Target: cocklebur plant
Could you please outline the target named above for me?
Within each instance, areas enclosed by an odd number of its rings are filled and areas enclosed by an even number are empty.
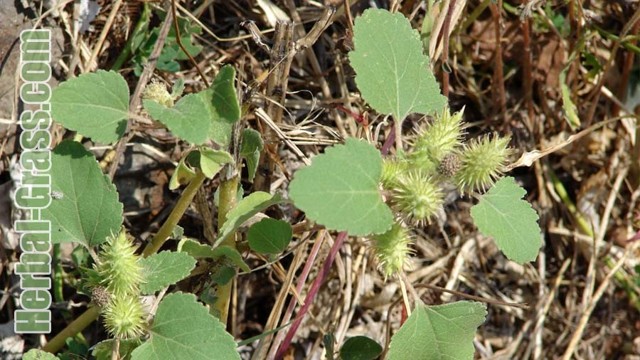
[[[480,200],[471,208],[471,216],[482,233],[493,238],[508,259],[521,263],[534,260],[542,244],[536,213],[522,197],[526,192],[510,177],[502,177],[512,152],[508,147],[510,138],[493,135],[465,141],[465,126],[462,121],[463,111],[451,114],[430,69],[429,58],[424,54],[419,36],[404,16],[379,9],[368,9],[354,21],[354,50],[348,56],[356,75],[356,83],[364,100],[379,113],[391,116],[395,124],[396,154],[383,159],[375,147],[361,140],[347,139],[344,145],[333,146],[314,158],[310,166],[297,171],[289,188],[289,193],[296,206],[305,211],[307,217],[330,229],[368,238],[380,268],[388,280],[399,279],[402,288],[410,285],[403,282],[404,265],[411,253],[411,227],[426,225],[443,206],[446,183],[454,184],[461,193]],[[466,301],[434,306],[425,305],[416,297],[412,314],[393,337],[387,354],[389,359],[440,358],[472,359],[474,351],[472,342],[476,329],[484,322],[487,311],[484,304]],[[405,149],[402,143],[402,121],[411,113],[431,115],[434,120],[428,124],[421,124]],[[443,333],[455,334],[446,348],[439,345]]]
[[[138,359],[206,359],[204,354],[217,353],[223,359],[239,359],[235,342],[222,323],[211,314],[215,303],[206,307],[192,294],[176,292],[164,296],[157,306],[156,314],[147,314],[140,300],[141,296],[152,295],[188,277],[196,265],[197,259],[225,265],[219,270],[227,276],[226,283],[218,286],[230,286],[229,275],[233,276],[238,268],[249,271],[233,243],[214,247],[197,243],[182,247],[179,251],[158,252],[172,233],[203,182],[214,177],[226,166],[237,167],[240,159],[246,159],[254,174],[261,143],[252,130],[246,129],[242,134],[244,142],[237,160],[228,151],[218,149],[228,146],[232,139],[232,126],[241,118],[235,87],[235,69],[227,66],[221,68],[211,87],[200,92],[181,96],[184,86],[178,81],[170,94],[161,83],[151,83],[144,92],[144,109],[151,118],[163,124],[176,136],[191,145],[175,172],[174,188],[186,185],[176,205],[158,231],[141,253],[133,246],[123,227],[123,208],[114,185],[103,173],[93,154],[77,141],[63,141],[53,149],[51,160],[52,192],[60,194],[43,213],[51,221],[53,243],[73,242],[88,249],[91,254],[96,253],[94,268],[83,269],[86,280],[80,290],[92,296],[92,306],[50,341],[43,349],[54,353],[63,347],[67,338],[75,335],[102,314],[104,326],[113,339],[105,340],[94,349],[94,354],[99,360],[119,355],[123,358]],[[94,73],[84,74],[63,83],[53,91],[51,102],[53,118],[69,130],[75,130],[97,142],[113,143],[123,137],[126,121],[137,116],[129,113],[129,90],[126,81],[118,73],[99,70]],[[160,347],[169,348],[167,341],[187,349],[176,355],[159,354],[154,349]],[[238,188],[237,174],[235,184],[227,185],[235,200]],[[232,208],[220,199],[220,207]],[[221,184],[230,183],[225,177]],[[217,142],[217,149],[210,145]]]

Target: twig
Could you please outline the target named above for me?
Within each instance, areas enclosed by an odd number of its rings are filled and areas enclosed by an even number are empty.
[[[629,22],[624,27],[619,37],[620,41],[616,41],[609,55],[608,60],[601,73],[606,74],[613,65],[614,62],[617,57],[617,52],[623,42],[623,38],[633,29],[635,24],[640,18],[640,7],[638,7]],[[591,125],[599,100],[601,92],[601,89],[607,76],[601,76],[591,95],[591,103],[587,114],[584,120],[585,127]]]
[[[178,20],[176,6],[176,2],[179,0],[171,0],[171,8],[173,15],[173,21],[174,29],[176,37],[176,41],[178,45],[184,53],[189,59],[192,64],[196,69],[206,86],[208,88],[210,85],[208,81],[200,69],[198,64],[191,54],[187,51],[182,42],[180,30]]]
[[[96,59],[112,26],[114,21],[123,2],[122,0],[117,0],[113,2],[111,11],[102,30],[97,42],[85,67],[87,71],[91,71],[97,67]]]
[[[162,50],[172,22],[173,16],[173,12],[167,12],[165,19],[159,31],[157,41],[153,50],[149,57],[148,62],[145,64],[143,72],[140,77],[130,101],[129,112],[135,113],[141,102],[141,95],[148,82],[149,82],[155,69],[158,58]],[[108,175],[110,179],[113,179],[119,163],[119,159],[126,147],[127,142],[131,139],[133,135],[129,134],[130,130],[130,122],[128,121],[126,126],[125,133],[127,135],[119,140],[115,148],[115,154],[114,159],[110,166]]]
[[[493,87],[496,100],[502,118],[506,117],[506,98],[504,84],[502,52],[501,35],[501,30],[502,22],[501,20],[502,0],[498,0],[496,4],[491,3],[490,7],[493,15],[496,41],[494,74],[493,81]]]
[[[320,287],[328,275],[330,270],[339,250],[347,237],[347,232],[340,232],[337,237],[322,267],[321,271],[315,279],[305,299],[305,302],[296,317],[276,355],[276,359],[282,359],[286,350],[287,350],[303,319],[320,288]]]
[[[568,360],[572,358],[577,345],[581,339],[587,323],[595,307],[607,288],[612,278],[623,265],[630,251],[633,246],[627,246],[626,250],[621,258],[606,276],[593,296],[588,306],[584,311],[576,327],[573,331],[573,335],[567,348],[561,360]]]
[[[296,286],[296,292],[301,293],[303,287],[314,264],[321,247],[323,243],[323,239],[325,235],[325,230],[321,230],[319,233],[309,254],[302,271],[298,279]],[[273,358],[286,333],[284,331],[280,331],[276,336],[273,342],[267,358]],[[284,315],[280,322],[281,324],[288,323],[290,319],[298,299],[291,298]]]

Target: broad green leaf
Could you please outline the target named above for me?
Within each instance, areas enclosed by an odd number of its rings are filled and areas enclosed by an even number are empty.
[[[185,252],[177,252],[165,251],[147,257],[140,260],[144,270],[145,281],[141,284],[140,289],[143,295],[149,295],[181,280],[187,277],[196,265],[196,260]]]
[[[198,303],[194,295],[182,293],[172,293],[164,298],[158,307],[153,323],[149,329],[150,339],[132,352],[132,360],[209,360],[213,358],[221,360],[232,360],[241,359],[236,350],[236,344],[232,336],[226,332],[223,324],[209,313],[207,309],[202,304]]]
[[[85,136],[89,137],[97,142],[106,143],[114,143],[124,135],[128,118],[129,96],[129,88],[124,78],[116,72],[99,70],[97,72],[84,74],[66,81],[53,90],[51,98],[51,110],[53,118],[67,129],[74,130]]]
[[[392,114],[397,121],[401,121],[408,115],[412,113],[430,114],[442,110],[447,103],[447,99],[441,95],[439,86],[430,70],[429,58],[424,54],[419,33],[411,28],[411,24],[403,14],[380,9],[367,9],[361,17],[356,18],[353,37],[355,48],[349,55],[350,62],[356,73],[356,83],[365,101],[378,112],[384,114]]]
[[[560,71],[560,78],[561,92],[563,104],[563,108],[565,113],[565,119],[573,131],[580,127],[581,122],[577,113],[577,109],[574,103],[571,98],[571,91],[569,87],[566,83],[566,70]]]
[[[247,237],[249,245],[252,250],[262,254],[278,254],[282,252],[287,248],[292,236],[292,230],[291,226],[288,222],[269,218],[266,218],[252,225],[247,232]]]
[[[249,267],[244,261],[241,254],[235,249],[227,245],[217,246],[213,251],[213,260],[221,260],[223,259],[229,261],[228,265],[233,265],[237,267],[246,272],[250,271]]]
[[[252,129],[247,128],[243,131],[242,138],[242,142],[240,151],[240,155],[245,159],[247,164],[248,178],[249,182],[253,182],[259,163],[260,153],[263,149],[264,145],[260,133]]]
[[[165,106],[153,100],[145,99],[143,103],[145,110],[150,114],[152,118],[162,123],[175,135],[181,139],[196,145],[202,144],[208,140],[208,131],[211,119],[209,109],[203,97],[199,94],[190,94],[183,97],[171,108]]]
[[[359,236],[383,233],[389,229],[393,222],[393,215],[390,209],[383,201],[378,189],[382,168],[382,159],[378,150],[366,142],[351,138],[343,145],[338,145],[328,148],[325,153],[317,156],[313,159],[311,165],[296,172],[289,188],[290,196],[296,206],[305,212],[308,217],[332,230],[347,231],[350,235]]]
[[[206,103],[210,106],[211,120],[208,137],[220,145],[228,145],[231,137],[231,133],[232,125],[240,119],[241,111],[235,88],[235,70],[230,64],[222,67],[213,82],[210,88],[200,93]]]
[[[382,353],[383,349],[377,342],[365,336],[356,336],[348,339],[344,344],[340,350],[340,356],[342,360],[372,360],[377,359],[380,354]]]
[[[43,217],[51,220],[52,238],[52,243],[75,242],[80,243],[87,247],[99,245],[106,241],[107,237],[119,233],[123,215],[123,205],[119,202],[116,188],[102,172],[94,156],[79,143],[71,141],[63,141],[55,149],[52,154],[51,177],[52,182],[51,187],[52,192],[57,194],[56,198],[52,199],[50,206],[43,210]]]
[[[441,359],[470,360],[474,358],[474,351],[473,340],[477,328],[484,322],[487,313],[485,305],[481,303],[464,301],[442,305],[428,306],[421,304],[417,305],[411,315],[391,340],[388,356],[388,360],[426,360]]]
[[[281,196],[277,194],[274,195],[264,192],[257,191],[239,201],[236,207],[234,208],[227,214],[226,219],[215,242],[214,246],[216,246],[227,236],[238,229],[242,224],[253,216],[271,206],[282,202],[283,200]]]
[[[114,341],[113,339],[109,339],[100,342],[94,346],[91,353],[93,357],[97,360],[112,360],[112,350]],[[143,343],[138,339],[120,339],[119,350],[120,360],[131,360],[131,354],[135,348],[136,348]]]
[[[541,231],[537,222],[538,215],[528,202],[521,199],[527,192],[518,185],[512,177],[504,177],[495,184],[487,193],[483,195],[478,203],[471,208],[471,215],[477,227],[483,234],[494,238],[498,247],[509,259],[522,264],[526,262],[535,260],[542,244]]]
[[[26,352],[22,358],[24,360],[60,360],[58,357],[48,352],[42,350],[36,349],[31,349],[27,353]]]
[[[225,258],[237,267],[246,272],[250,272],[250,269],[243,259],[241,254],[237,250],[225,245],[216,247],[215,249],[210,246],[200,243],[192,239],[184,238],[178,243],[178,251],[184,252],[195,258],[208,258],[219,261],[220,259]]]
[[[200,168],[205,176],[211,180],[222,168],[226,164],[233,163],[233,159],[229,153],[225,151],[221,150],[215,150],[208,148],[201,148],[199,151],[199,162]]]

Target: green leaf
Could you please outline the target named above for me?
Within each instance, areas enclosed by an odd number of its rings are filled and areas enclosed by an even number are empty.
[[[357,336],[348,339],[344,344],[340,350],[340,356],[342,360],[375,360],[382,353],[383,349],[377,342],[365,336]]]
[[[190,94],[183,97],[171,108],[165,106],[155,101],[147,99],[143,101],[144,108],[150,114],[152,118],[162,123],[175,135],[181,139],[196,145],[202,144],[208,140],[208,130],[210,126],[210,112],[204,98],[199,94]]]
[[[229,164],[233,163],[233,159],[229,153],[225,151],[221,150],[215,150],[208,148],[201,148],[199,151],[200,155],[199,158],[199,162],[200,168],[205,176],[211,180],[222,168],[225,164]]]
[[[210,88],[200,93],[210,107],[211,119],[209,130],[209,138],[220,145],[228,145],[231,137],[231,131],[232,125],[240,119],[241,111],[235,87],[235,70],[230,64],[222,67],[213,82]]]
[[[274,195],[264,192],[257,191],[244,198],[238,202],[237,206],[227,213],[226,219],[214,244],[216,246],[227,236],[238,229],[242,224],[256,214],[266,209],[271,206],[282,202],[283,200],[281,196],[277,194]]]
[[[471,208],[471,215],[477,227],[484,235],[493,237],[501,251],[511,260],[522,264],[526,262],[535,260],[542,244],[541,231],[537,222],[538,215],[528,202],[521,199],[527,192],[518,185],[512,177],[504,177],[495,184],[486,194],[482,196],[479,202]]]
[[[288,222],[269,218],[265,218],[249,228],[247,235],[249,245],[252,250],[262,254],[277,254],[282,252],[287,248],[292,236],[292,230],[291,226]]]
[[[213,259],[218,260],[225,259],[235,266],[246,272],[250,271],[249,267],[244,261],[241,254],[235,249],[227,245],[217,246],[213,251]]]
[[[23,355],[22,359],[25,360],[60,360],[58,357],[48,352],[43,351],[43,350],[36,349],[32,349]]]
[[[74,242],[80,243],[87,247],[99,245],[106,241],[107,237],[119,233],[123,217],[123,205],[119,202],[116,188],[102,172],[94,156],[79,143],[71,141],[63,141],[53,151],[51,161],[51,187],[52,193],[58,193],[57,198],[52,199],[50,206],[43,210],[43,217],[51,220],[53,243]]]
[[[429,58],[424,55],[419,33],[411,28],[411,24],[405,16],[400,13],[391,13],[386,10],[376,9],[367,9],[355,22],[353,40],[356,49],[349,54],[350,62],[356,73],[356,83],[365,101],[378,112],[384,114],[392,114],[396,120],[401,121],[408,115],[412,113],[430,114],[443,109],[447,103],[447,99],[441,95],[439,86],[430,70]]]
[[[129,96],[129,88],[124,78],[116,72],[99,70],[97,72],[84,74],[66,81],[53,90],[51,98],[51,110],[53,118],[67,129],[74,130],[85,136],[89,137],[97,142],[106,143],[114,143],[124,135],[128,118]]]
[[[236,250],[227,245],[219,246],[214,249],[210,246],[198,242],[192,239],[184,238],[178,243],[178,251],[184,252],[195,258],[208,258],[219,261],[225,257],[232,264],[246,272],[250,272],[250,269],[243,259],[241,254]]]
[[[259,132],[248,128],[243,130],[242,138],[242,142],[240,151],[240,155],[245,159],[247,164],[248,178],[249,182],[253,182],[259,163],[260,153],[263,149],[264,146],[263,141]]]
[[[165,251],[147,257],[140,260],[144,270],[145,281],[141,284],[140,289],[143,295],[149,295],[181,280],[187,277],[196,265],[196,259],[183,252],[177,252]]]
[[[484,304],[475,302],[462,301],[443,305],[429,306],[422,304],[417,305],[411,315],[391,340],[388,356],[388,360],[399,360],[412,359],[416,360],[451,359],[461,360],[468,359],[473,359],[474,355],[473,339],[477,328],[484,322],[487,312]]]
[[[100,342],[94,346],[91,353],[93,357],[97,360],[111,360],[113,344],[115,340],[109,339]],[[138,339],[120,339],[119,350],[120,360],[131,360],[131,354],[135,348],[141,345],[141,341]]]
[[[319,155],[314,158],[310,166],[297,171],[289,188],[291,198],[296,206],[304,211],[309,218],[333,230],[346,231],[351,235],[358,236],[383,233],[389,229],[393,222],[393,215],[390,209],[383,201],[378,189],[382,168],[382,161],[379,151],[366,142],[351,138],[343,145],[337,145],[327,149],[324,154]]]
[[[132,355],[132,360],[211,360],[214,353],[216,359],[225,360],[232,360],[241,359],[236,350],[236,344],[232,336],[226,332],[223,324],[209,313],[205,307],[196,301],[196,297],[192,294],[172,293],[164,298],[158,307],[157,312],[150,330],[150,339],[135,350]]]

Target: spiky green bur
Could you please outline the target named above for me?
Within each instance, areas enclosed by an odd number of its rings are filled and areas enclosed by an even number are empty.
[[[143,332],[145,321],[145,314],[141,302],[137,296],[125,295],[113,297],[106,307],[103,314],[105,326],[108,331],[111,335],[120,339],[128,339],[141,336]]]
[[[384,188],[390,189],[394,187],[397,183],[399,178],[408,170],[409,164],[405,160],[392,158],[383,159],[382,167],[381,182]]]
[[[383,234],[377,235],[373,238],[375,255],[377,259],[380,268],[386,277],[391,276],[401,271],[411,251],[409,247],[410,242],[410,238],[406,229],[396,222],[390,230]]]
[[[462,140],[464,125],[462,121],[464,109],[452,115],[447,107],[440,117],[435,119],[432,124],[425,128],[419,129],[414,142],[413,153],[413,158],[424,158],[426,155],[434,164],[438,164],[443,158],[447,154],[462,145]]]
[[[435,215],[442,205],[444,197],[440,186],[436,183],[432,177],[424,175],[421,171],[411,171],[401,176],[396,186],[393,190],[392,201],[397,211],[400,212],[404,219],[410,222],[421,224],[428,222],[431,216]]]
[[[139,261],[139,256],[135,254],[136,249],[127,237],[125,232],[121,231],[118,235],[108,239],[107,243],[103,246],[99,256],[99,263],[95,265],[95,269],[99,276],[101,285],[110,293],[117,297],[123,295],[138,294],[139,285],[143,280],[143,268]]]
[[[455,177],[458,188],[464,192],[469,192],[477,190],[481,190],[486,191],[504,171],[508,157],[512,151],[508,147],[510,137],[500,137],[494,134],[493,136],[485,136],[471,140],[466,146],[461,155],[461,168],[457,173]]]

